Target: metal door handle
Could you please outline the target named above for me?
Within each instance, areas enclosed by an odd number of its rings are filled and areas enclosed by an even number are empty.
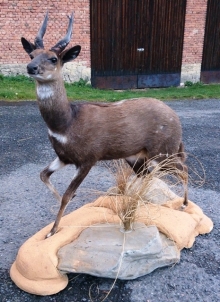
[[[137,48],[137,51],[142,52],[144,51],[144,48]]]

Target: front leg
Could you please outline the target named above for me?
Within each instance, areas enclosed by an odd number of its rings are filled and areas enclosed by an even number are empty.
[[[53,194],[58,201],[61,202],[62,198],[58,192],[52,184],[49,179],[52,174],[56,171],[64,167],[67,164],[63,163],[58,157],[48,166],[40,173],[40,177],[41,179]]]
[[[47,238],[53,235],[57,232],[59,224],[64,212],[66,207],[68,203],[74,196],[75,192],[86,176],[89,172],[92,166],[91,164],[89,165],[84,165],[79,168],[74,178],[67,189],[62,198],[61,205],[59,210],[54,224],[50,232],[46,237]]]

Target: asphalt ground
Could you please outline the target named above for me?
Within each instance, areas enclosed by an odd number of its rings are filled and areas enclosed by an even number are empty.
[[[18,249],[27,239],[54,219],[59,206],[54,198],[39,178],[40,171],[56,157],[48,140],[46,127],[41,117],[35,102],[5,103],[0,101],[0,301],[9,302],[38,301],[45,302],[49,301],[70,302],[102,301],[115,281],[111,279],[99,278],[83,274],[69,274],[69,285],[61,292],[54,295],[42,297],[29,294],[19,289],[11,280],[9,274],[10,267],[15,259]],[[194,182],[189,185],[189,198],[200,206],[203,210],[214,222],[214,229],[210,234],[198,236],[192,248],[182,250],[180,263],[173,266],[158,269],[150,274],[131,281],[125,281],[117,280],[105,301],[121,302],[156,302],[160,301],[167,302],[195,302],[216,302],[220,300],[220,170],[220,100],[181,100],[167,102],[177,113],[180,117],[183,129],[183,139],[188,156],[189,168],[203,176],[203,168],[206,174],[204,184],[201,186],[196,182],[197,178],[195,173],[190,172]],[[95,191],[106,191],[113,183],[112,176],[102,163],[93,168],[77,192],[77,196],[68,206],[67,213],[96,198]],[[64,192],[74,173],[74,167],[68,167],[52,175],[52,180],[60,192]]]

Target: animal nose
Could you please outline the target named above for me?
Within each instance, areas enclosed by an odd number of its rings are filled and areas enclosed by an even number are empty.
[[[36,74],[37,70],[38,70],[38,66],[33,64],[28,64],[27,66],[27,70],[28,74]]]

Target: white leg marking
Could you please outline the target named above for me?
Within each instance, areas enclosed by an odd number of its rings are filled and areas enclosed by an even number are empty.
[[[57,157],[49,166],[49,170],[52,172],[54,172],[60,169],[66,165]]]
[[[136,162],[138,160],[138,156],[134,155],[130,156],[125,158],[125,159],[132,162]]]
[[[59,142],[62,144],[68,143],[67,142],[67,137],[64,135],[53,132],[49,129],[48,130],[49,135],[53,137]]]
[[[158,161],[154,160],[151,160],[150,163],[153,167],[157,166],[159,164]]]
[[[49,168],[48,168],[50,172],[54,172],[60,169],[66,165],[67,164],[65,164],[57,157],[49,166]],[[45,182],[45,184],[53,194],[60,203],[62,199],[62,198],[59,194],[55,187],[53,185],[50,181],[49,177]]]
[[[77,176],[79,173],[79,169],[76,168],[76,170],[74,174],[73,178],[77,177]]]

